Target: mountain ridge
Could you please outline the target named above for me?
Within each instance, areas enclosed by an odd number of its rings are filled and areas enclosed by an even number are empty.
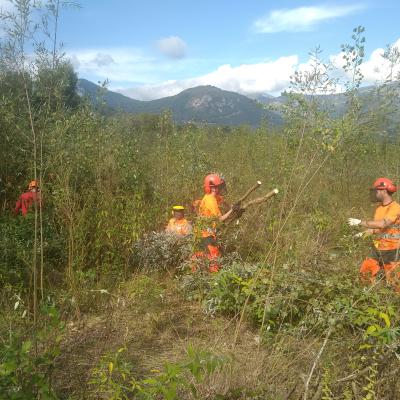
[[[283,122],[283,117],[281,113],[268,108],[268,106],[281,105],[287,103],[287,98],[284,94],[275,97],[267,94],[263,94],[254,98],[250,98],[242,94],[221,89],[210,85],[198,86],[184,90],[178,94],[158,99],[145,101],[130,98],[120,93],[103,88],[85,79],[79,79],[77,89],[78,94],[88,99],[96,108],[101,108],[103,112],[110,114],[121,112],[135,114],[145,113],[150,114],[159,114],[166,110],[170,110],[176,122],[191,122],[224,125],[244,125],[259,126],[263,121],[267,121],[271,126],[280,126]],[[337,117],[343,115],[347,106],[347,97],[345,93],[334,93],[336,94],[315,95],[323,108],[327,110],[332,117]],[[375,86],[359,88],[359,94],[365,101],[364,107],[366,112],[379,106],[380,98]],[[399,122],[397,117],[391,122],[395,123]],[[397,96],[397,106],[400,104]],[[398,88],[394,86],[398,92]]]
[[[105,89],[85,79],[78,79],[78,94],[88,97],[91,103],[98,107],[104,101],[107,111],[111,113],[120,111],[135,114],[143,113],[158,114],[166,110],[170,110],[175,120],[179,122],[198,122],[211,124],[232,125],[248,124],[254,126],[258,126],[264,118],[273,124],[278,125],[282,123],[282,118],[277,112],[266,110],[256,101],[236,92],[227,91],[210,85],[200,86],[184,90],[178,94],[154,100],[144,101],[133,99],[116,92]],[[103,97],[98,98],[98,92],[103,89]]]

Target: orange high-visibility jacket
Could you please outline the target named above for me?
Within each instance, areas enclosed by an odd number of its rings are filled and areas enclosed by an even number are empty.
[[[178,235],[183,236],[190,234],[192,231],[192,227],[191,225],[185,218],[178,220],[174,218],[171,218],[166,228],[166,232],[173,233]]]
[[[222,215],[218,204],[218,199],[215,194],[211,193],[212,194],[205,194],[200,204],[199,211],[199,216],[203,217],[216,218],[220,217]],[[211,226],[201,232],[203,237],[215,236],[216,232],[216,225],[214,221]]]
[[[196,213],[196,215],[200,215],[200,207],[202,200],[203,199],[196,199],[198,200],[194,200],[191,206],[194,213]],[[218,206],[221,206],[225,201],[224,197],[220,195],[215,195],[215,198],[216,196]]]
[[[379,204],[375,211],[374,220],[382,220],[384,219],[389,221],[392,223],[387,228],[381,229],[374,229],[375,236],[374,243],[378,250],[392,250],[400,248],[400,205],[394,201],[389,204],[384,206]]]

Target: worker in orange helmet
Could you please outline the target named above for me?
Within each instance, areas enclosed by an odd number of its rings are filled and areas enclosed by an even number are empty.
[[[397,190],[396,186],[389,178],[378,178],[374,183],[370,190],[371,200],[379,204],[376,209],[373,220],[364,220],[352,218],[347,219],[350,226],[360,226],[368,229],[357,234],[356,237],[362,237],[366,235],[373,235],[373,251],[370,257],[364,260],[361,266],[360,271],[361,280],[365,283],[375,283],[377,274],[383,269],[384,270],[387,282],[395,288],[398,293],[400,291],[400,206],[392,197]]]
[[[34,207],[32,206],[40,207],[41,202],[39,185],[37,181],[35,179],[29,183],[28,192],[22,193],[17,201],[14,212],[15,212],[15,215],[19,215],[26,216]]]
[[[217,202],[221,212],[222,212],[223,214],[224,210],[228,210],[231,206],[230,204],[226,202],[223,196],[217,194],[216,199],[217,197]],[[191,210],[196,216],[200,216],[200,205],[202,201],[202,199],[197,199],[192,202],[191,206]]]
[[[219,268],[217,260],[220,255],[220,251],[217,242],[217,238],[216,221],[223,222],[231,215],[234,210],[232,208],[224,214],[221,213],[219,204],[223,195],[226,193],[226,185],[224,179],[217,174],[208,174],[204,180],[204,195],[198,207],[198,216],[205,219],[205,227],[202,227],[201,234],[201,251],[195,253],[193,259],[199,258],[208,259],[210,272],[218,272]],[[193,266],[191,270],[195,271],[197,267]]]
[[[174,217],[170,219],[165,232],[175,234],[179,236],[186,236],[192,232],[192,227],[189,221],[185,217],[185,207],[178,205],[172,207],[173,216]]]

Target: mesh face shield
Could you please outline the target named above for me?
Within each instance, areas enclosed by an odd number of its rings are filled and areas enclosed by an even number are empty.
[[[376,203],[376,202],[380,202],[380,201],[377,197],[377,189],[373,188],[371,188],[370,190],[369,188],[369,193],[370,201]]]
[[[225,181],[221,181],[223,182],[219,185],[218,186],[219,193],[222,197],[223,196],[227,194],[227,190]]]

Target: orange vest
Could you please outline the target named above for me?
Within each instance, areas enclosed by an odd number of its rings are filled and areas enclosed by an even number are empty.
[[[197,199],[192,202],[192,210],[195,214],[200,216],[200,206],[202,202],[203,199]],[[222,205],[225,201],[224,197],[220,195],[215,195],[215,198],[216,196],[218,206]]]
[[[170,233],[174,233],[178,235],[183,236],[190,234],[192,230],[192,226],[191,225],[185,218],[178,220],[174,218],[171,218],[166,228],[166,231]]]
[[[375,211],[374,220],[388,220],[393,223],[386,228],[374,230],[375,236],[374,242],[375,246],[378,250],[392,250],[400,248],[400,205],[394,201],[389,204],[385,206],[381,205],[377,207]]]
[[[199,216],[209,218],[217,218],[221,216],[221,212],[218,203],[218,199],[215,194],[211,193],[212,194],[205,194],[202,200],[199,207]],[[202,231],[202,237],[216,236],[216,223],[214,222],[209,224],[211,225]]]

